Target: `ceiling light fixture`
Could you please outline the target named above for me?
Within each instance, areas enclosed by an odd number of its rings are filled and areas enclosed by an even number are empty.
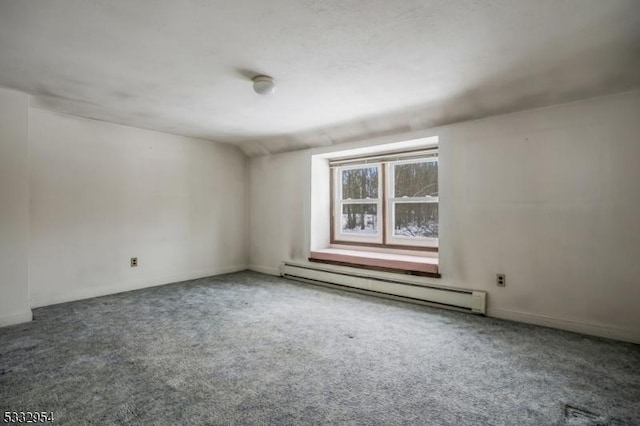
[[[256,93],[262,95],[267,95],[272,94],[275,90],[275,82],[273,78],[268,76],[260,75],[253,78],[253,88]]]

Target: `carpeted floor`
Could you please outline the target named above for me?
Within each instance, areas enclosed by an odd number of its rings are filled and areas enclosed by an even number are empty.
[[[52,411],[57,424],[170,424],[301,425],[305,424],[516,425],[640,424],[640,346],[333,290],[250,272],[243,272],[36,309],[32,323],[0,329],[0,416],[6,411]]]

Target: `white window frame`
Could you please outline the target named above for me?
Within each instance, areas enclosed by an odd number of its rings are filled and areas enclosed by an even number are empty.
[[[439,164],[438,155],[438,150],[430,148],[423,155],[417,156],[410,152],[372,157],[355,158],[346,160],[344,165],[337,165],[331,169],[333,183],[331,194],[333,205],[332,217],[333,225],[331,243],[335,245],[345,244],[354,245],[362,244],[363,247],[369,245],[394,252],[402,249],[438,251],[439,243],[439,238],[394,236],[395,204],[412,202],[419,203],[435,203],[439,205],[439,196],[411,197],[394,197],[394,167],[397,165],[427,162],[434,162]],[[374,166],[378,168],[378,199],[342,200],[342,182],[341,177],[342,171],[363,168],[369,168]],[[355,234],[342,232],[342,209],[345,204],[376,204],[378,219],[378,225],[377,234]]]
[[[336,189],[334,203],[334,236],[337,241],[341,241],[358,243],[383,244],[383,226],[385,226],[382,216],[383,181],[382,180],[382,163],[371,163],[369,164],[353,165],[336,167],[333,172],[334,174],[334,185]],[[342,193],[342,184],[341,177],[342,171],[378,167],[378,198],[374,199],[353,199],[343,200]],[[342,232],[342,207],[349,204],[376,204],[377,219],[378,228],[376,234],[366,234],[346,233]]]
[[[394,235],[395,225],[395,205],[399,203],[432,203],[439,204],[439,197],[430,196],[420,197],[395,197],[394,191],[395,189],[395,179],[394,167],[398,165],[431,162],[438,163],[438,156],[414,159],[391,161],[386,164],[387,169],[386,174],[387,181],[386,188],[386,205],[383,207],[386,208],[386,245],[396,245],[426,247],[433,247],[437,248],[439,244],[439,238],[425,237],[416,237],[398,236]]]

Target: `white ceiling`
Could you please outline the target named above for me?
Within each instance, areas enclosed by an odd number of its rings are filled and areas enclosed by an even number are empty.
[[[640,0],[180,0],[55,0],[41,1],[1,0],[0,5],[0,85],[34,94],[33,104],[69,114],[240,145],[250,155],[326,145],[393,132],[400,132],[632,89],[640,87]],[[252,91],[250,78],[261,73],[273,76],[279,84],[275,94],[263,98]]]

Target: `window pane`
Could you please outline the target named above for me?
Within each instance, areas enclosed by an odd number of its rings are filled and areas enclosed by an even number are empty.
[[[341,183],[342,181],[342,198],[345,199],[378,199],[378,166],[372,167],[342,170]]]
[[[438,203],[403,203],[399,202],[395,204],[394,227],[393,236],[438,238]]]
[[[377,204],[343,204],[342,209],[342,218],[341,227],[342,233],[357,234],[377,234],[378,230],[377,211]]]
[[[398,164],[394,166],[394,197],[411,197],[438,196],[438,162],[422,162],[420,163]]]

